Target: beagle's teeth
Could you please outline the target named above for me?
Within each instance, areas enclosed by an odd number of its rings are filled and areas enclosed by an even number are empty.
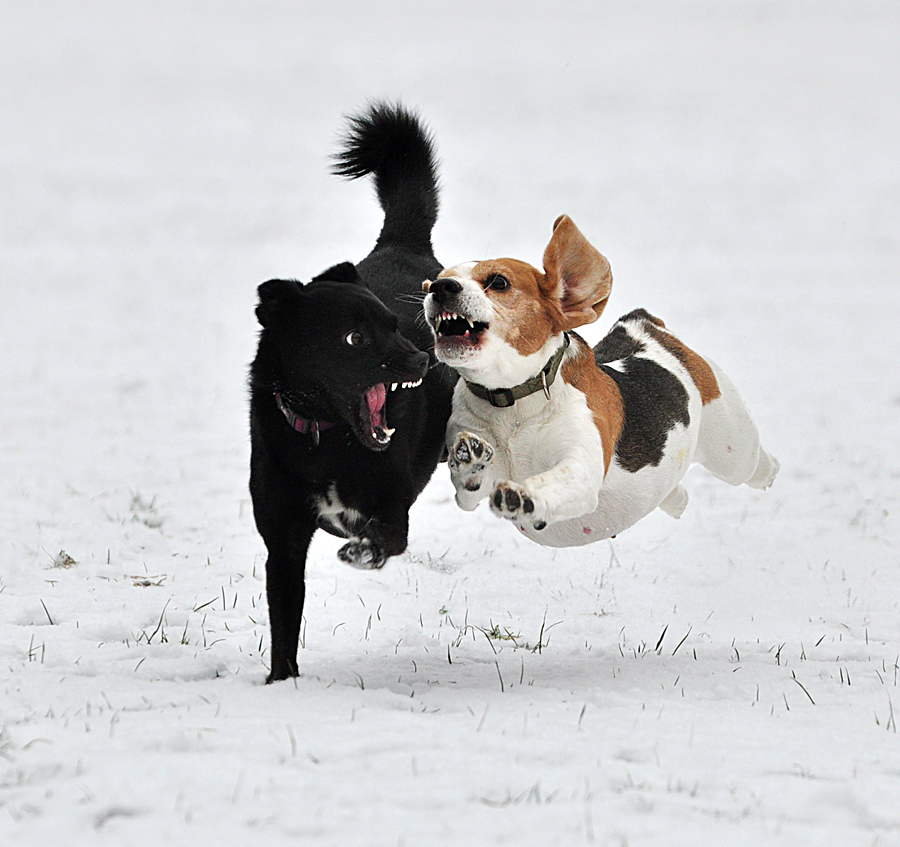
[[[471,319],[467,317],[466,320],[468,323],[470,327],[470,329],[474,329],[474,323]]]

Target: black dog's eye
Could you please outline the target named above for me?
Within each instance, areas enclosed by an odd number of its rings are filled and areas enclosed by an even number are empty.
[[[351,346],[359,346],[363,344],[365,340],[363,335],[361,332],[354,330],[347,334],[344,339],[347,344]]]
[[[509,280],[501,274],[490,274],[484,282],[484,288],[497,291],[505,291],[511,287]]]

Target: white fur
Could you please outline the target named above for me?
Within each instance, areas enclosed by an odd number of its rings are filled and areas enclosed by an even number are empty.
[[[658,507],[678,518],[687,506],[687,493],[680,483],[692,461],[700,462],[720,478],[734,485],[744,483],[762,488],[771,484],[779,464],[760,447],[758,432],[740,395],[723,371],[712,364],[722,395],[703,407],[698,388],[681,362],[643,330],[640,322],[628,322],[627,331],[646,346],[641,356],[653,360],[678,377],[688,394],[689,426],[677,424],[668,432],[662,462],[631,472],[624,470],[613,457],[606,474],[601,439],[585,395],[559,377],[550,388],[549,402],[541,391],[518,401],[513,407],[498,409],[473,394],[462,381],[456,387],[447,441],[451,455],[450,468],[460,507],[471,510],[485,497],[491,497],[491,509],[514,522],[530,539],[547,546],[577,546],[616,535]],[[485,344],[477,357],[460,369],[466,377],[484,384],[484,375],[508,369],[509,351],[500,344]],[[490,461],[460,461],[453,455],[461,442],[479,441],[493,449]],[[552,348],[528,363],[528,372],[516,380],[521,382],[537,373],[552,353]],[[522,504],[529,499],[534,509],[506,507],[507,492],[513,492]],[[498,491],[502,494],[500,508],[493,501]],[[503,364],[491,361],[496,349]],[[565,356],[575,356],[577,351],[572,346]]]
[[[451,357],[442,354],[440,358],[460,373],[463,378],[476,382],[489,389],[504,388],[524,382],[540,371],[563,342],[561,334],[548,338],[539,350],[529,355],[522,355],[498,333],[489,328],[480,347]],[[472,272],[477,263],[472,262],[456,266],[443,272],[442,276],[450,276],[462,285],[463,290],[458,299],[460,312],[474,320],[493,325],[496,312],[490,299],[484,292],[480,284],[473,279]],[[435,317],[440,311],[432,297],[425,297],[425,315],[432,327]]]
[[[602,479],[604,464],[602,443],[584,395],[558,378],[549,388],[550,400],[541,391],[519,400],[512,407],[500,409],[477,397],[461,381],[456,387],[448,433],[448,446],[452,447],[460,431],[477,434],[494,447],[493,458],[480,478],[480,486],[476,492],[467,490],[461,474],[451,472],[457,488],[457,502],[463,509],[472,509],[502,481],[527,482],[527,495],[533,499],[537,514],[548,523],[563,521],[594,510],[597,504],[598,493],[597,478]]]
[[[317,514],[330,523],[336,528],[344,532],[347,537],[353,537],[353,527],[365,522],[364,516],[359,512],[351,507],[346,506],[340,499],[333,484],[325,496],[316,497],[314,504]]]

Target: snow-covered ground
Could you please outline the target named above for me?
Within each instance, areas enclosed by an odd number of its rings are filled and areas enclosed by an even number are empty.
[[[3,3],[0,58],[0,844],[609,845],[900,845],[900,444],[900,6],[887,2],[483,2],[53,2]],[[616,280],[609,311],[586,335],[595,341],[619,314],[643,305],[731,373],[783,468],[771,492],[731,489],[698,470],[689,474],[690,508],[678,523],[659,512],[611,542],[561,552],[535,547],[488,513],[457,510],[444,467],[414,508],[410,550],[377,573],[351,571],[336,560],[337,540],[318,536],[311,551],[300,679],[267,687],[263,552],[247,496],[246,374],[255,347],[254,286],[272,275],[304,277],[369,251],[381,221],[369,186],[342,184],[326,172],[345,115],[377,95],[404,99],[432,123],[442,157],[443,205],[434,245],[444,263],[502,254],[539,262],[555,216],[566,211],[612,263]]]

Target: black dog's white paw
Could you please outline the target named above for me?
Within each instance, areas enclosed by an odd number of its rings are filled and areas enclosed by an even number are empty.
[[[528,526],[538,531],[543,530],[547,524],[543,511],[536,504],[534,499],[527,490],[526,486],[510,481],[498,483],[490,499],[490,506],[492,511],[499,516],[514,522],[521,528]]]
[[[339,549],[338,555],[341,560],[353,567],[364,570],[381,569],[386,562],[387,556],[382,548],[370,539],[364,538],[354,538]]]
[[[483,474],[493,457],[494,451],[492,446],[488,442],[476,435],[466,432],[459,432],[448,454],[448,464],[452,475],[462,482],[462,487],[469,491],[476,491],[481,487]]]

